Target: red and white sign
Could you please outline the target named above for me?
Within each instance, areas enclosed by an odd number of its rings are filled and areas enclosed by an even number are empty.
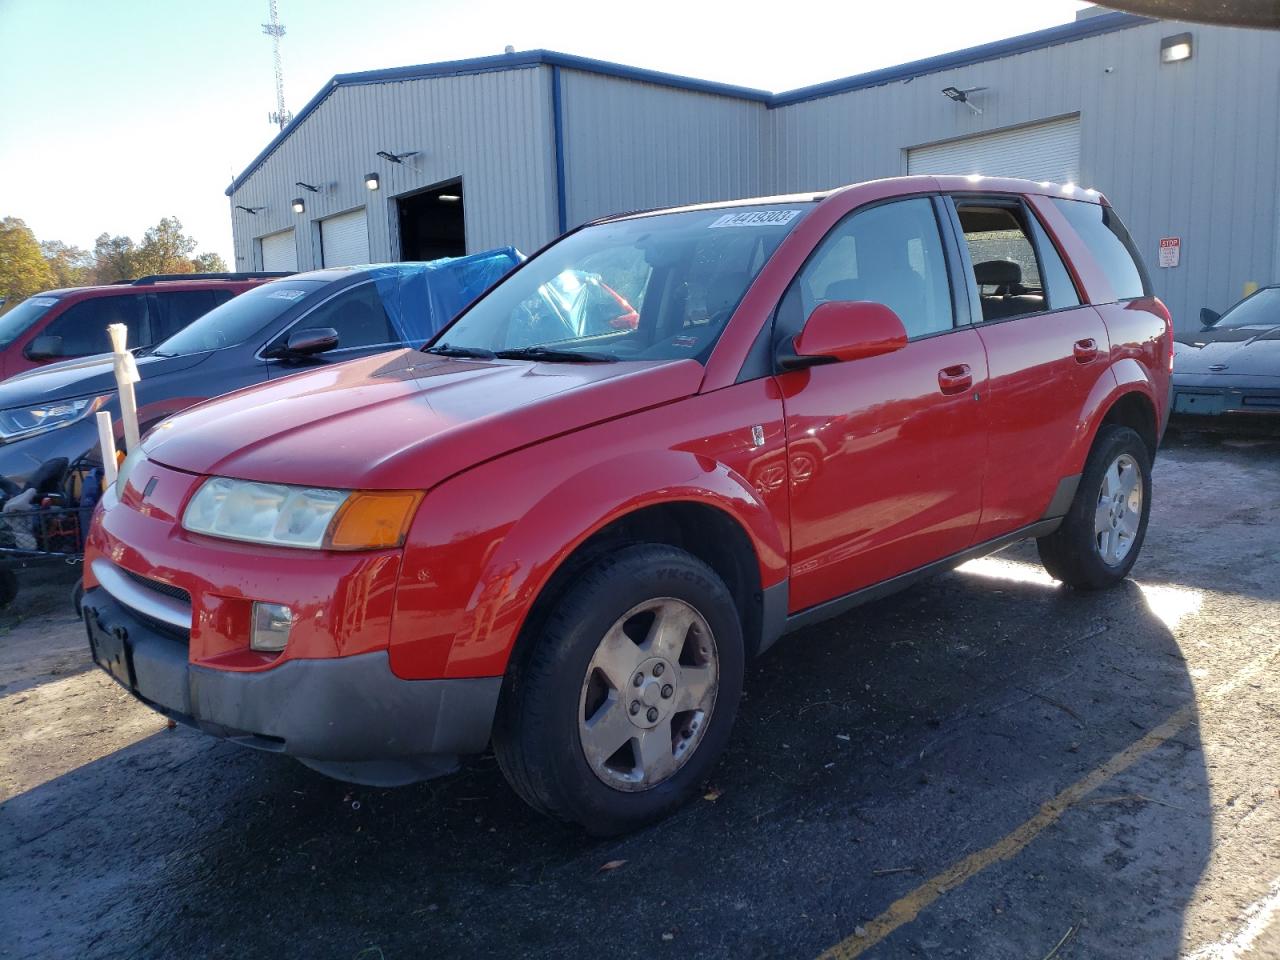
[[[1162,237],[1159,242],[1159,267],[1164,268],[1178,267],[1180,259],[1180,237]]]

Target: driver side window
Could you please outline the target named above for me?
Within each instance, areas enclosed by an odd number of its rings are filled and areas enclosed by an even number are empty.
[[[779,309],[779,325],[795,326],[786,335],[794,336],[819,304],[830,301],[869,301],[886,305],[898,315],[911,339],[951,330],[954,326],[954,312],[944,252],[931,198],[921,197],[882,204],[851,213],[829,233],[797,277]]]
[[[291,332],[314,328],[330,327],[337,331],[339,338],[338,349],[372,346],[399,342],[401,338],[395,332],[385,306],[373,282],[365,282],[347,290],[313,310],[294,325]]]

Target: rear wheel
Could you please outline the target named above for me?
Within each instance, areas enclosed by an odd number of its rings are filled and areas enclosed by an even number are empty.
[[[1100,430],[1084,469],[1074,500],[1058,531],[1037,541],[1040,558],[1049,574],[1076,589],[1102,589],[1126,578],[1139,554],[1148,524],[1151,498],[1150,455],[1144,442],[1132,428],[1109,424]]]
[[[500,767],[515,790],[537,809],[601,835],[623,833],[669,814],[698,788],[725,747],[741,693],[744,659],[741,629],[732,596],[712,569],[686,552],[664,545],[640,544],[606,555],[559,600],[532,646],[508,678],[493,735]]]

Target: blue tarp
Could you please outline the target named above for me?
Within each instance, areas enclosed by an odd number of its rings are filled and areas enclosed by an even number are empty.
[[[526,258],[515,248],[505,247],[471,255],[425,262],[385,264],[356,268],[369,271],[397,332],[408,343],[418,345],[425,342],[499,279]]]

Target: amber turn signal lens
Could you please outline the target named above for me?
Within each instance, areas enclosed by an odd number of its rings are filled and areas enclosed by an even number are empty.
[[[354,550],[392,548],[402,544],[417,506],[423,495],[420,491],[356,491],[351,494],[334,519],[324,543],[325,549],[342,550]]]

